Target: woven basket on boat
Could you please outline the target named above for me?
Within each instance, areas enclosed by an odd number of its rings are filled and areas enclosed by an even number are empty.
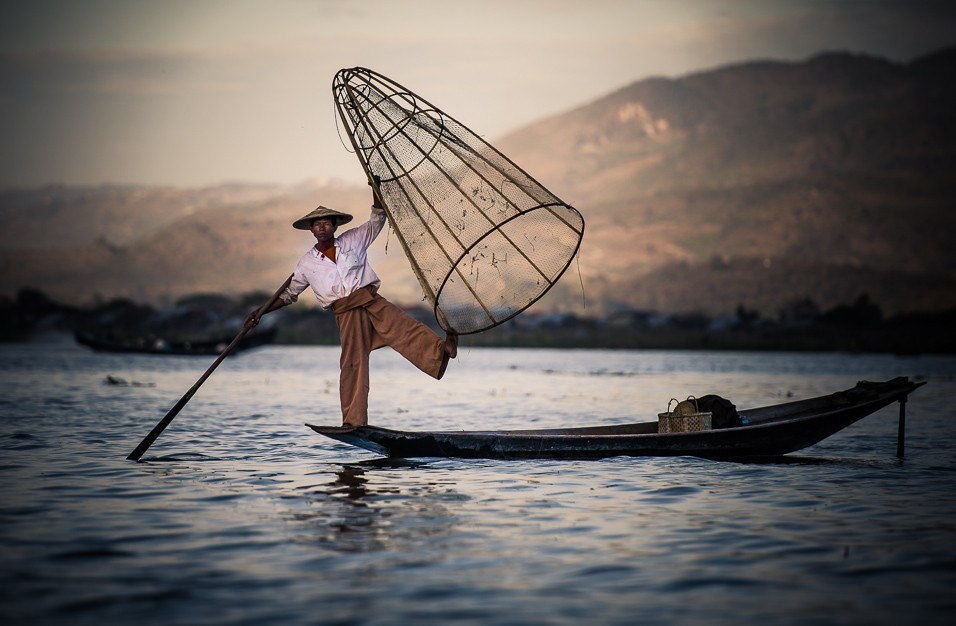
[[[673,398],[669,401],[667,412],[659,413],[659,433],[693,432],[712,429],[712,412],[699,412],[696,400],[692,395],[685,400],[680,402]],[[671,403],[677,403],[672,412]]]

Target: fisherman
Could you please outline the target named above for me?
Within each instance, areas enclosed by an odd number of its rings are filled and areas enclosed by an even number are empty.
[[[346,230],[336,237],[336,229],[354,219],[351,215],[320,206],[292,224],[295,229],[311,231],[317,242],[298,261],[289,285],[265,314],[293,303],[307,287],[311,288],[320,307],[334,312],[339,330],[341,347],[339,390],[344,426],[362,426],[368,423],[369,361],[370,351],[388,345],[424,372],[437,379],[442,379],[449,360],[457,356],[457,335],[449,333],[444,339],[377,293],[381,281],[369,264],[367,251],[384,226],[387,217],[374,191],[370,219],[362,225]],[[250,328],[258,324],[257,309],[247,316],[245,322]]]

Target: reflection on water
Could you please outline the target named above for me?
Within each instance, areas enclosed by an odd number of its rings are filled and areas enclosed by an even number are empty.
[[[341,494],[351,501],[355,501],[356,505],[366,506],[366,504],[360,501],[370,493],[367,487],[368,483],[368,479],[364,477],[365,471],[357,466],[344,466],[336,473],[336,480],[331,484],[333,488],[329,493],[336,495]]]
[[[717,392],[744,408],[844,389],[861,379],[884,380],[902,374],[929,380],[907,403],[906,460],[895,458],[897,412],[893,406],[798,454],[760,462],[732,463],[686,458],[618,458],[595,461],[390,461],[312,434],[302,423],[336,423],[336,350],[272,347],[226,362],[154,444],[144,463],[126,462],[125,457],[209,364],[189,360],[91,354],[63,345],[0,346],[0,612],[6,624],[475,624],[709,624],[896,623],[947,624],[956,610],[951,591],[956,585],[956,461],[951,399],[956,393],[956,359],[871,356],[464,349],[445,381],[432,381],[387,352],[374,356],[371,400],[379,425],[403,429],[562,427],[619,422],[656,414],[670,398]],[[109,375],[145,385],[102,384]]]
[[[447,506],[448,501],[461,501],[461,496],[447,486],[437,483],[406,485],[389,474],[389,468],[414,467],[416,464],[373,463],[341,465],[334,473],[334,479],[327,484],[303,487],[302,502],[296,503],[298,508],[288,514],[288,519],[299,524],[297,534],[300,542],[316,544],[338,552],[414,551],[419,544],[447,533],[456,519]]]
[[[292,514],[291,519],[304,523],[302,534],[314,543],[322,544],[329,549],[345,552],[368,552],[387,549],[388,540],[382,536],[385,531],[382,510],[366,500],[371,495],[376,495],[374,489],[370,492],[364,470],[354,466],[342,466],[335,474],[335,478],[327,487],[309,490],[309,510]],[[387,489],[388,492],[395,493],[396,489]]]

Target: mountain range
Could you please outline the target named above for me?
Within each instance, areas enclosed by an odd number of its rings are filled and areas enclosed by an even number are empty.
[[[865,293],[888,313],[956,308],[956,121],[956,49],[946,49],[905,64],[849,53],[825,53],[801,62],[754,61],[673,78],[649,78],[491,141],[498,149],[586,217],[586,231],[578,260],[536,309],[598,314],[628,309],[725,314],[744,306],[769,315],[807,297],[824,307],[851,301]],[[79,305],[119,297],[162,305],[188,294],[274,291],[312,241],[309,233],[291,229],[291,222],[321,203],[364,216],[371,199],[368,187],[316,180],[290,186],[241,183],[194,189],[129,186],[9,188],[0,191],[0,295],[10,296],[27,286]],[[371,254],[385,294],[400,304],[419,304],[422,296],[395,236],[385,232]]]

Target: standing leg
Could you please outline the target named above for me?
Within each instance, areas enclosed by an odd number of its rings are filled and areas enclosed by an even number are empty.
[[[340,399],[344,425],[360,426],[368,424],[368,399],[370,386],[369,377],[369,355],[372,349],[375,332],[365,308],[359,307],[335,314],[340,331],[341,345],[340,370]]]

